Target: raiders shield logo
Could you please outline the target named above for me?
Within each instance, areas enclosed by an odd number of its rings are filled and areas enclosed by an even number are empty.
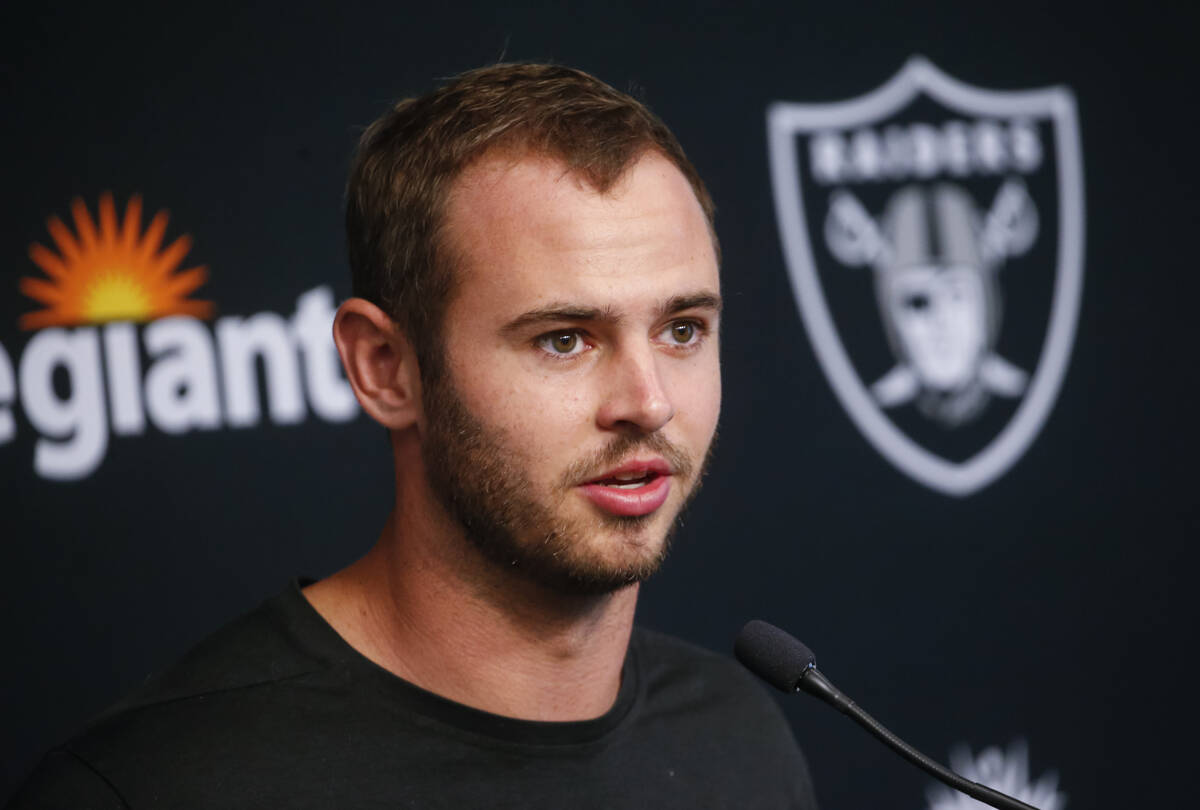
[[[1084,213],[1082,167],[1074,98],[1062,87],[1016,92],[987,91],[958,82],[917,56],[881,88],[857,99],[827,104],[775,103],[768,110],[769,150],[776,212],[792,285],[807,332],[834,391],[856,425],[885,458],[919,482],[946,494],[964,496],[985,486],[1007,471],[1033,442],[1054,403],[1069,360],[1082,291]]]

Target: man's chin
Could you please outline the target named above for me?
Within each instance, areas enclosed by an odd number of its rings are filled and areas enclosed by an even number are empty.
[[[668,533],[651,514],[633,517],[607,515],[602,519],[592,519],[559,526],[556,531],[538,541],[518,542],[517,547],[510,546],[505,556],[506,568],[518,576],[561,594],[580,596],[599,596],[625,589],[648,579],[662,567],[669,543]]]
[[[596,595],[614,592],[645,581],[660,570],[666,559],[669,546],[669,531],[659,526],[653,515],[633,516],[610,516],[604,529],[591,534],[585,542],[548,562],[555,568],[560,579],[559,589],[574,593]]]
[[[585,561],[564,565],[560,561],[553,566],[543,566],[532,560],[523,568],[524,572],[540,585],[561,594],[569,596],[604,596],[632,587],[648,579],[661,568],[664,556],[660,554],[650,558],[634,561],[628,561],[618,564],[605,561]]]

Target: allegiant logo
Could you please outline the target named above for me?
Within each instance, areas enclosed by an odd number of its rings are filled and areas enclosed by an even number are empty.
[[[34,243],[28,252],[32,261],[45,272],[45,278],[22,278],[19,290],[45,307],[21,316],[20,328],[37,331],[24,347],[16,363],[0,343],[0,445],[11,442],[18,432],[14,411],[18,403],[30,424],[38,431],[33,460],[34,472],[48,479],[71,480],[88,477],[103,461],[110,437],[145,434],[148,424],[167,434],[257,426],[265,415],[273,424],[292,425],[304,422],[309,408],[326,422],[344,422],[354,418],[359,406],[343,377],[330,333],[335,310],[333,290],[325,285],[302,293],[290,318],[273,312],[217,318],[209,327],[213,303],[187,298],[208,279],[205,266],[178,270],[191,246],[187,235],[162,248],[169,215],[161,210],[141,233],[141,199],[131,198],[119,223],[112,195],[103,194],[95,222],[81,199],[72,202],[74,233],[56,216],[46,225],[58,251]],[[258,382],[260,361],[265,385],[262,393]]]

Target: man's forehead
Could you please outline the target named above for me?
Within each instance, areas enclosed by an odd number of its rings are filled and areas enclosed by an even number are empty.
[[[560,213],[560,205],[569,202],[573,209],[590,209],[597,214],[620,204],[641,187],[656,180],[676,193],[662,203],[691,200],[703,219],[703,211],[684,175],[670,160],[653,150],[645,150],[637,156],[604,188],[595,187],[584,173],[573,169],[556,156],[527,150],[492,149],[468,165],[450,186],[445,210],[446,224],[454,231],[462,224],[460,215],[525,217]],[[503,206],[490,205],[503,197]]]
[[[469,286],[474,293],[490,296],[498,308],[535,308],[567,303],[580,307],[628,308],[640,299],[648,304],[698,292],[715,293],[719,285],[715,255],[706,218],[687,180],[671,161],[648,152],[607,192],[598,192],[556,160],[544,156],[501,153],[469,167],[449,198],[444,234],[455,269],[457,294]]]

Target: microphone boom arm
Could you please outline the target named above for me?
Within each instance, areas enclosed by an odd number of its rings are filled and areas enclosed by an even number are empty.
[[[1005,794],[965,778],[940,764],[906,743],[877,721],[828,681],[813,664],[805,672],[795,687],[795,691],[805,691],[828,703],[866,729],[882,742],[908,761],[949,786],[975,799],[1000,810],[1039,810],[1034,807]]]
[[[1034,807],[1005,794],[967,779],[934,761],[903,741],[859,707],[825,678],[815,666],[815,656],[805,645],[781,629],[760,620],[753,620],[746,624],[735,642],[735,656],[748,669],[783,692],[792,693],[803,691],[818,697],[852,719],[905,759],[947,785],[975,799],[1000,810],[1039,810]]]

